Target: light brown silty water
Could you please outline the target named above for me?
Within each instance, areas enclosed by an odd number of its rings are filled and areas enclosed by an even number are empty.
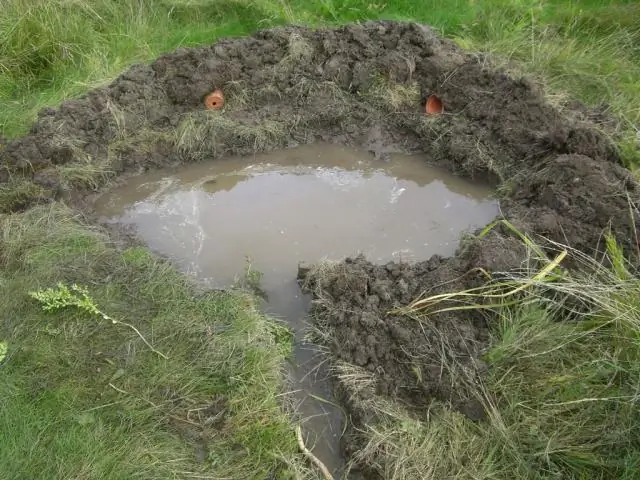
[[[316,454],[338,476],[343,465],[339,447],[341,420],[340,410],[314,397],[331,400],[331,394],[313,351],[302,342],[308,300],[300,292],[296,279],[298,263],[341,258],[362,252],[374,262],[424,260],[434,254],[453,255],[462,233],[485,225],[498,215],[498,204],[487,187],[469,182],[428,166],[424,156],[392,155],[389,161],[377,160],[368,152],[329,144],[315,144],[253,157],[234,158],[184,166],[174,170],[157,171],[133,178],[96,201],[97,211],[111,221],[132,225],[152,249],[173,259],[185,271],[218,287],[230,286],[245,269],[248,257],[253,268],[263,273],[262,287],[268,298],[266,309],[269,313],[285,319],[298,335],[292,374],[300,403],[300,414],[307,419],[305,429]]]

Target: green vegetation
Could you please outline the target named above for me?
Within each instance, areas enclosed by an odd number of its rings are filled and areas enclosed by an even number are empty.
[[[63,206],[56,204],[5,217],[1,224],[0,255],[2,294],[0,336],[4,360],[0,367],[0,423],[0,470],[5,478],[253,478],[260,477],[291,478],[305,474],[299,465],[295,430],[282,410],[283,362],[291,348],[288,330],[260,314],[251,295],[241,292],[197,294],[189,281],[163,260],[138,247],[117,251],[103,232],[88,225]]]
[[[282,364],[291,347],[286,329],[257,312],[254,297],[242,291],[200,294],[177,271],[142,248],[116,249],[104,234],[56,203],[0,218],[0,285],[4,294],[0,307],[0,473],[14,472],[16,478],[298,478],[309,475],[300,465],[294,428],[282,409]],[[259,28],[294,22],[314,25],[380,18],[415,20],[434,25],[466,48],[494,53],[498,63],[538,76],[558,106],[575,97],[620,119],[614,133],[629,165],[638,165],[640,111],[640,5],[637,1],[485,0],[0,0],[0,134],[10,138],[25,132],[39,110],[109,81],[133,62],[146,61],[179,47],[210,43],[223,36],[247,34]],[[387,478],[636,478],[640,462],[638,395],[640,384],[638,279],[610,241],[608,269],[583,257],[584,275],[530,280],[539,270],[509,281],[528,288],[517,306],[497,308],[493,347],[486,355],[490,374],[482,385],[468,384],[469,391],[485,404],[490,417],[481,425],[438,405],[429,425],[416,421],[395,405],[371,403],[388,421],[370,430],[370,442],[357,458],[382,468]],[[75,303],[48,313],[28,292],[43,292],[59,284],[83,286]],[[17,209],[25,199],[42,194],[32,183],[16,181],[0,187],[0,213]],[[198,130],[178,136],[182,149],[200,149],[208,134],[233,128],[215,121],[215,115]],[[89,184],[111,172],[93,164],[87,168],[59,167],[68,184]],[[336,371],[367,389],[367,373],[339,364]],[[278,134],[278,124],[261,131],[238,133],[245,143]],[[417,94],[411,88],[394,92],[394,104],[400,105]],[[303,43],[292,49],[292,57],[308,55]],[[78,307],[91,305],[109,318]]]
[[[457,391],[480,402],[486,411],[486,419],[477,423],[441,404],[433,404],[428,422],[417,420],[399,406],[376,396],[370,372],[350,365],[338,364],[338,375],[350,391],[357,392],[367,410],[377,412],[381,420],[367,429],[368,444],[357,454],[360,461],[371,465],[390,479],[454,478],[459,479],[552,479],[626,479],[637,478],[640,465],[640,414],[637,407],[640,388],[640,318],[637,294],[640,282],[614,240],[607,239],[608,255],[599,262],[561,245],[559,258],[567,254],[582,264],[580,274],[557,270],[557,261],[539,256],[540,250],[527,239],[531,263],[539,268],[489,283],[481,288],[423,299],[410,306],[406,314],[428,326],[427,314],[440,309],[488,308],[493,311],[491,324],[492,346],[483,358],[488,363],[488,375],[482,379],[452,363],[445,365],[457,382]]]

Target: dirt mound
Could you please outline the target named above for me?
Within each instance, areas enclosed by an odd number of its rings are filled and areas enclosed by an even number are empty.
[[[564,114],[548,102],[532,82],[491,68],[491,59],[479,54],[469,54],[422,25],[388,22],[376,22],[333,29],[311,30],[295,27],[263,31],[247,38],[222,40],[209,47],[175,51],[150,64],[134,66],[109,85],[41,113],[29,134],[0,147],[0,200],[4,212],[59,198],[82,205],[86,195],[123,173],[135,173],[154,167],[234,154],[247,154],[322,140],[362,146],[382,156],[391,151],[425,152],[433,163],[467,177],[488,179],[498,185],[503,215],[521,231],[567,243],[588,253],[597,249],[604,229],[609,228],[627,249],[635,245],[634,218],[627,203],[638,199],[638,186],[621,164],[615,145],[589,119],[594,118],[584,107]],[[478,266],[490,273],[519,267],[523,253],[519,243],[499,229],[480,242],[470,243],[451,259],[434,258],[414,265],[373,265],[361,258],[348,260],[328,271],[312,270],[305,280],[315,294],[318,326],[326,332],[325,341],[336,358],[375,373],[377,392],[400,400],[419,415],[432,398],[444,399],[474,418],[480,415],[476,406],[462,392],[451,372],[442,371],[443,354],[465,369],[478,370],[477,356],[488,342],[484,319],[475,315],[437,315],[428,329],[418,322],[388,314],[391,308],[405,304],[427,289],[432,293],[475,285],[484,278],[468,274]],[[226,96],[225,110],[205,111],[203,97],[218,87]],[[424,100],[434,94],[444,102],[444,115],[425,116]]]
[[[619,158],[614,145],[588,123],[567,119],[545,101],[530,81],[510,78],[506,73],[492,70],[486,57],[465,52],[434,34],[428,27],[412,24],[384,22],[313,31],[295,27],[258,32],[254,37],[223,40],[210,47],[177,51],[159,58],[150,65],[136,65],[106,87],[93,90],[80,99],[64,102],[58,109],[44,109],[28,135],[9,143],[0,152],[0,180],[4,182],[26,178],[42,189],[38,200],[88,188],[97,188],[110,176],[157,166],[233,154],[244,154],[315,141],[319,137],[342,143],[362,145],[381,155],[390,150],[416,150],[431,154],[433,161],[467,176],[489,176],[510,185],[517,179],[528,184],[535,174],[539,184],[558,154],[581,154],[597,162],[618,164]],[[220,87],[227,97],[227,108],[221,112],[206,112],[203,108],[203,96]],[[445,107],[445,116],[424,117],[424,99],[431,94],[439,95]],[[588,170],[588,158],[567,159],[579,169]],[[607,172],[620,177],[625,171],[607,164]],[[565,188],[580,187],[573,179]]]

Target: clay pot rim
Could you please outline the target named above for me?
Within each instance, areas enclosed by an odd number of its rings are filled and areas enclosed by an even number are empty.
[[[442,114],[444,111],[444,106],[442,100],[436,95],[430,95],[427,99],[425,106],[425,113],[429,115],[433,115]]]
[[[224,95],[220,89],[216,89],[207,95],[204,100],[205,107],[210,110],[218,110],[223,108],[225,103]]]

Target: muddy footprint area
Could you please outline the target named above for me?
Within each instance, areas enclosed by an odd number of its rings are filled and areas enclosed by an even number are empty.
[[[616,146],[588,109],[557,108],[546,101],[537,84],[493,68],[490,57],[464,51],[422,24],[376,22],[331,29],[284,28],[262,31],[248,38],[224,39],[209,47],[182,49],[159,58],[150,65],[135,65],[107,86],[42,111],[27,136],[13,140],[0,150],[1,210],[12,213],[56,198],[90,213],[95,192],[153,168],[267,152],[321,141],[365,149],[384,161],[393,153],[421,153],[428,163],[474,181],[490,183],[499,192],[501,214],[519,230],[534,237],[567,244],[590,255],[600,248],[603,231],[609,229],[625,249],[635,245],[634,225],[638,220],[628,205],[638,199],[638,186],[622,165]],[[375,264],[360,256],[337,263],[312,265],[299,271],[299,281],[313,295],[312,314],[318,341],[327,349],[333,362],[337,386],[354,427],[346,443],[348,453],[359,447],[358,428],[377,420],[372,398],[392,399],[421,417],[433,399],[444,401],[475,420],[484,414],[443,364],[453,362],[464,370],[481,376],[484,366],[477,358],[488,342],[486,319],[474,313],[433,315],[428,326],[389,312],[423,294],[464,289],[481,284],[486,278],[474,272],[504,272],[521,267],[526,252],[507,229],[497,228],[481,240],[468,240],[449,258],[435,256],[422,262]],[[226,95],[222,110],[205,110],[203,99],[217,88]],[[433,94],[443,101],[444,113],[425,116],[424,101]],[[367,372],[367,380],[356,385],[342,380],[355,370]]]

